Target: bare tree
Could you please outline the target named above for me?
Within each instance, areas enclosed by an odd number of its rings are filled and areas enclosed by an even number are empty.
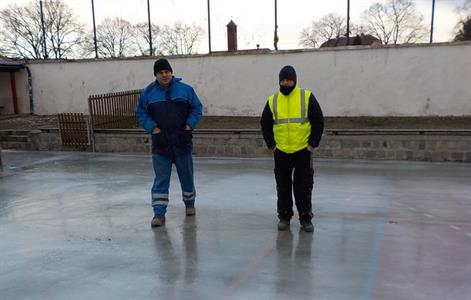
[[[346,18],[334,13],[330,13],[325,15],[318,21],[312,21],[311,25],[303,29],[300,34],[299,41],[299,45],[306,47],[316,47],[320,44],[333,38],[337,38],[346,35],[347,27],[347,23]],[[362,32],[363,28],[351,23],[350,21],[350,35],[354,35]]]
[[[471,0],[466,0],[462,5],[456,8],[456,12],[459,14],[462,19],[464,19],[470,16],[471,14]]]
[[[4,43],[4,52],[6,55],[25,58],[32,58],[36,59],[45,57],[42,47],[42,34],[40,28],[39,8],[32,3],[26,6],[21,6],[14,4],[0,11],[0,20],[3,26],[3,30],[0,31],[0,38]]]
[[[5,29],[0,33],[1,37],[5,42],[5,50],[8,55],[26,58],[44,58],[44,51],[42,41],[42,34],[39,8],[36,2],[32,2],[24,6],[11,5],[0,12],[0,20]],[[44,19],[46,47],[46,52],[54,58],[59,59],[69,56],[74,56],[75,51],[81,42],[84,31],[84,26],[77,22],[70,8],[65,3],[59,1],[44,1]]]
[[[471,13],[471,0],[466,0],[464,4],[463,5],[463,9],[469,13]]]
[[[149,46],[148,23],[143,23],[133,24],[121,18],[116,18],[112,19],[105,19],[97,28],[97,46],[100,57],[121,57],[133,55],[149,55]],[[203,33],[202,27],[196,26],[189,26],[182,23],[178,22],[171,26],[164,26],[162,27],[152,24],[152,40],[154,55],[170,55],[193,54]],[[90,56],[94,49],[93,40],[90,36],[87,40],[87,44],[84,48],[84,56]]]
[[[454,41],[462,41],[471,40],[471,16],[466,19],[467,20],[461,21],[460,20],[461,27],[456,35],[454,39]]]
[[[388,0],[385,4],[379,3],[375,3],[362,13],[362,16],[366,22],[367,29],[381,39],[384,44],[411,43],[416,42],[425,37],[427,29],[423,23],[424,17],[416,9],[414,2],[411,0]]]
[[[133,39],[133,29],[131,23],[121,18],[107,18],[96,28],[97,40],[97,47],[99,55],[103,57],[125,57],[134,54],[134,49],[132,41]],[[92,40],[89,38],[87,50],[89,51],[93,51]]]
[[[197,25],[189,26],[180,22],[176,22],[173,26],[169,26],[165,25],[161,30],[161,34],[158,40],[162,49],[162,53],[168,55],[194,54],[203,33],[203,29]]]
[[[334,13],[330,13],[325,15],[318,21],[312,21],[311,26],[306,28],[302,29],[299,40],[300,45],[307,47],[317,47],[321,43],[330,39],[342,36],[346,33],[346,18]]]
[[[134,39],[137,50],[140,55],[163,55],[163,50],[158,41],[158,37],[160,34],[161,28],[157,25],[151,23],[152,37],[153,52],[154,53],[150,54],[149,43],[149,28],[147,22],[144,22],[133,25],[134,35]]]
[[[454,29],[456,33],[454,40],[455,41],[457,41],[470,40],[469,35],[470,37],[471,31],[470,33],[471,27],[470,29],[471,23],[471,0],[467,0],[460,6],[456,7],[455,11],[458,15],[459,20],[456,25]]]
[[[84,30],[84,25],[78,22],[70,9],[62,1],[45,1],[46,34],[47,38],[50,43],[50,49],[53,53],[56,59],[61,59],[74,52],[74,48],[81,45],[85,31]]]

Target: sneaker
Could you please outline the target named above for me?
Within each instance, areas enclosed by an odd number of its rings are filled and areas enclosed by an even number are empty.
[[[302,230],[304,230],[306,232],[312,232],[314,231],[314,227],[311,221],[312,220],[308,220],[304,221],[300,221]]]
[[[281,231],[287,230],[289,228],[290,222],[289,220],[281,219],[280,219],[278,223],[278,230]]]
[[[151,222],[151,227],[159,227],[165,224],[165,215],[159,215],[155,214]]]
[[[190,205],[186,206],[185,210],[186,216],[194,216],[196,212],[195,209],[194,205]]]

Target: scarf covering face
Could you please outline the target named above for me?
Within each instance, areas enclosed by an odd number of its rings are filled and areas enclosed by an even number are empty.
[[[284,86],[280,85],[280,91],[283,95],[287,96],[288,95],[292,92],[295,87],[295,85],[291,86]]]
[[[295,84],[292,86],[284,86],[280,85],[280,92],[284,95],[289,95],[295,87],[296,86],[297,78],[296,72],[294,68],[290,65],[286,65],[280,70],[279,75],[279,82],[280,82],[285,79],[292,80]]]

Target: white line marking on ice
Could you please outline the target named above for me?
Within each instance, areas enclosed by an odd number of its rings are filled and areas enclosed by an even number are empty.
[[[424,214],[425,217],[430,218],[434,218],[434,216],[429,214]]]
[[[449,227],[455,230],[461,230],[461,228],[453,225],[450,225]]]

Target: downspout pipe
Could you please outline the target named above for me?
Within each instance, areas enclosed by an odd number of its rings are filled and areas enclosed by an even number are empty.
[[[34,113],[33,93],[32,82],[32,77],[31,72],[28,66],[25,65],[24,68],[26,69],[28,76],[28,90],[29,98],[30,110],[30,114],[33,115]]]

